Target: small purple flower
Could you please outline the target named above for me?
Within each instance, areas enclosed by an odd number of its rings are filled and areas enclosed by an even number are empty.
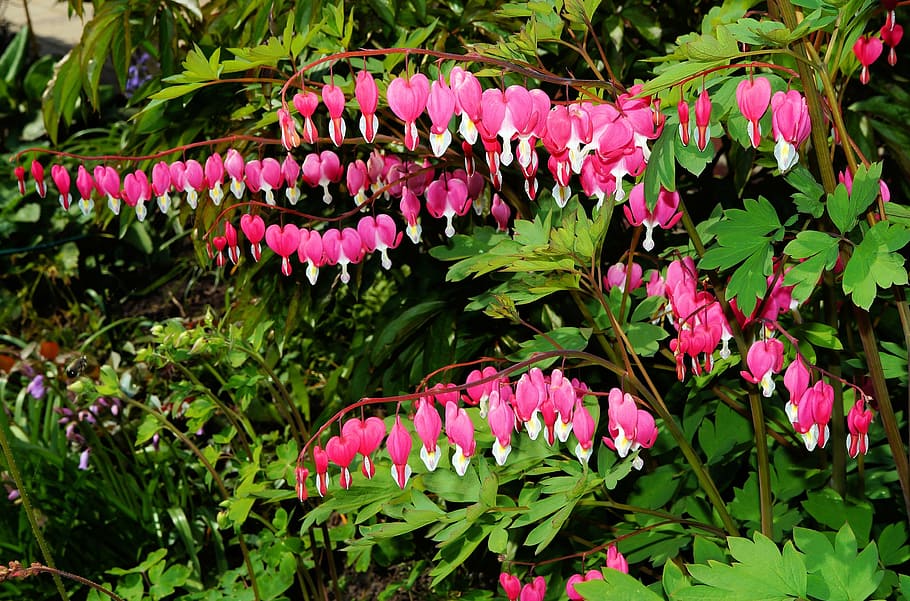
[[[39,374],[33,378],[27,388],[28,393],[36,399],[40,399],[44,397],[46,392],[44,384],[44,376]]]
[[[87,470],[89,467],[89,462],[90,448],[86,448],[80,455],[80,459],[78,469],[83,470]]]
[[[10,489],[8,495],[8,500],[11,502],[16,501],[20,496],[20,491],[17,489]]]

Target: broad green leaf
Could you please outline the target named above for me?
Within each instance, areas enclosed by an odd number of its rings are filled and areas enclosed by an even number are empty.
[[[798,340],[805,340],[817,347],[825,348],[835,350],[843,350],[843,345],[835,328],[826,324],[815,322],[810,322],[794,328],[790,331]]]
[[[893,285],[904,285],[908,283],[908,275],[904,258],[896,252],[900,250],[910,241],[910,231],[902,226],[882,221],[877,223],[867,231],[862,241],[855,249],[844,271],[842,284],[844,292],[851,295],[855,304],[868,310],[875,299],[878,287],[887,288]]]
[[[576,591],[587,599],[594,599],[616,601],[659,601],[663,598],[646,587],[639,581],[624,573],[610,568],[602,568],[604,580],[593,580],[575,585]]]
[[[662,327],[654,325],[650,323],[639,322],[630,324],[625,327],[625,333],[636,353],[643,356],[652,356],[660,349],[659,341],[668,337],[669,335]]]
[[[816,218],[821,217],[826,207],[821,203],[821,199],[824,194],[824,189],[815,179],[809,170],[800,163],[786,174],[785,180],[799,191],[791,195],[798,211],[810,214]]]
[[[649,210],[653,210],[657,203],[661,187],[671,191],[675,191],[675,145],[676,133],[670,128],[666,128],[661,136],[654,144],[648,166],[645,172],[644,183],[645,199]]]
[[[908,536],[906,525],[903,521],[889,524],[884,528],[879,536],[877,543],[882,565],[887,566],[892,566],[902,564],[910,559],[910,547],[907,546]]]
[[[805,554],[806,566],[810,575],[808,582],[808,593],[814,597],[831,601],[860,601],[865,599],[875,591],[884,574],[878,567],[878,552],[875,543],[871,543],[861,553],[857,554],[857,542],[849,525],[845,524],[837,533],[833,545],[827,536],[819,532],[802,528],[794,528],[794,539],[797,545]]]

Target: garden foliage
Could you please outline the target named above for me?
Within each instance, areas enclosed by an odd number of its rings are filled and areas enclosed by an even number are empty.
[[[668,3],[568,0],[554,3],[230,2],[110,0],[96,4],[77,47],[61,60],[29,59],[23,32],[0,57],[0,97],[9,165],[0,184],[3,346],[0,350],[0,478],[9,498],[0,525],[0,596],[144,599],[561,599],[908,599],[910,484],[906,430],[908,310],[907,97],[901,7],[876,0]]]

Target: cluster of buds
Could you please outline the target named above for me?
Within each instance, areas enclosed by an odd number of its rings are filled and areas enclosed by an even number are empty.
[[[540,576],[535,577],[532,581],[522,586],[520,580],[516,576],[503,572],[500,576],[500,585],[503,589],[509,601],[543,601],[546,594],[546,581],[544,577]]]
[[[566,588],[567,597],[573,601],[584,601],[585,597],[578,593],[575,588],[576,584],[593,580],[603,580],[603,574],[601,570],[592,569],[583,574],[574,574],[567,579]],[[606,561],[606,568],[616,570],[628,574],[629,570],[628,564],[625,558],[618,550],[615,544],[612,544],[608,547]]]
[[[479,417],[486,420],[494,439],[492,453],[498,465],[504,465],[511,453],[513,434],[524,429],[530,439],[535,440],[542,434],[547,445],[567,442],[573,432],[576,440],[573,450],[580,463],[587,463],[593,451],[593,441],[596,423],[582,401],[589,388],[577,379],[568,379],[558,368],[545,375],[539,368],[532,368],[514,383],[499,375],[494,367],[470,372],[464,386],[438,385],[420,396],[415,403],[410,422],[420,442],[419,455],[427,471],[435,471],[444,457],[438,442],[444,431],[450,447],[455,449],[450,464],[461,477],[465,474],[472,458],[477,451],[474,423],[462,404],[479,407]],[[352,484],[350,468],[359,453],[363,458],[363,475],[371,479],[376,471],[371,456],[384,440],[392,463],[391,474],[398,486],[404,488],[412,472],[409,460],[413,444],[411,433],[399,413],[386,438],[386,426],[377,418],[347,420],[323,448],[317,445],[313,450],[317,489],[320,495],[326,495],[329,483],[328,471],[330,462],[341,469],[339,484],[346,490]],[[624,457],[637,449],[651,447],[657,435],[654,419],[645,411],[639,410],[628,395],[617,404],[611,391],[609,437],[604,443]],[[306,480],[311,472],[301,465],[297,471],[297,492],[302,501],[307,497]]]

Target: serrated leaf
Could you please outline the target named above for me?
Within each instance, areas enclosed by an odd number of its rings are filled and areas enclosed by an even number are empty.
[[[661,601],[661,597],[646,587],[639,581],[624,573],[610,568],[602,568],[604,580],[593,580],[576,584],[574,589],[586,599],[598,599],[616,601]]]

